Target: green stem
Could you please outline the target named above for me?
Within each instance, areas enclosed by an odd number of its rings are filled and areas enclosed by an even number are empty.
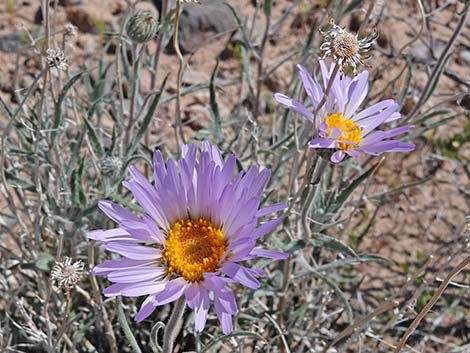
[[[117,297],[116,299],[118,320],[125,335],[130,344],[132,349],[134,353],[142,353],[142,352],[131,330],[124,312],[123,305],[121,297]]]

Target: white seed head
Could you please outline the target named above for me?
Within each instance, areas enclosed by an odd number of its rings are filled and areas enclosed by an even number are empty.
[[[65,71],[68,67],[68,65],[67,60],[63,51],[59,48],[50,48],[48,49],[47,50],[47,63],[50,68],[54,67],[60,70],[64,70]]]
[[[56,283],[59,288],[67,289],[68,290],[72,288],[79,282],[81,278],[84,274],[85,267],[84,263],[80,260],[74,261],[69,257],[65,257],[64,261],[56,261],[51,271],[50,278]]]
[[[65,27],[65,34],[66,36],[73,37],[77,36],[77,27],[70,23],[68,23]]]

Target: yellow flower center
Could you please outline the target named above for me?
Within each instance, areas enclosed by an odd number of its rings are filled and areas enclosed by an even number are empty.
[[[186,219],[176,222],[169,231],[166,240],[165,249],[163,250],[162,259],[166,263],[169,274],[177,274],[190,282],[198,282],[203,280],[203,272],[213,272],[218,268],[219,262],[227,248],[227,243],[221,230],[213,225],[209,220],[202,218],[197,219]]]
[[[333,127],[336,127],[342,134],[334,139],[339,140],[354,142],[353,143],[358,145],[362,138],[361,134],[361,130],[351,119],[342,117],[342,112],[337,112],[339,113],[329,115],[325,121],[327,125],[327,130],[328,136],[331,132]],[[352,147],[352,145],[344,142],[340,142],[339,145],[340,149],[346,150]]]

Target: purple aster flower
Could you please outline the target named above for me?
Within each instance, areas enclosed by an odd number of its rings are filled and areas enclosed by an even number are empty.
[[[275,218],[258,225],[258,221],[268,215],[286,208],[285,204],[275,204],[259,209],[262,192],[270,176],[268,168],[260,171],[257,166],[251,166],[247,172],[241,172],[234,178],[236,159],[235,155],[229,155],[224,162],[217,147],[205,141],[197,159],[198,145],[183,145],[181,159],[177,162],[171,159],[165,163],[159,150],[154,153],[154,186],[134,167],[128,168],[132,178],[123,183],[131,192],[144,211],[142,215],[137,216],[121,206],[109,201],[99,201],[99,207],[109,218],[118,223],[119,227],[107,230],[96,230],[88,233],[88,237],[101,242],[104,249],[118,254],[123,257],[98,264],[91,272],[96,275],[105,275],[113,283],[103,291],[108,298],[119,295],[131,297],[147,296],[135,318],[139,322],[148,317],[156,307],[164,305],[185,296],[187,304],[195,313],[195,329],[200,332],[204,328],[212,297],[215,310],[225,335],[232,331],[232,317],[237,311],[237,303],[228,283],[239,283],[253,289],[260,287],[257,277],[263,276],[263,270],[246,267],[239,262],[260,257],[284,260],[288,256],[280,252],[256,247],[256,240],[273,231],[282,218]]]
[[[336,150],[331,156],[330,160],[334,163],[340,163],[347,155],[351,157],[359,157],[364,154],[377,155],[383,152],[406,152],[414,149],[416,145],[390,139],[411,130],[412,125],[402,126],[384,131],[376,129],[381,125],[400,118],[399,106],[393,99],[383,100],[361,111],[357,110],[368,94],[368,72],[364,71],[352,78],[345,75],[337,75],[334,79],[330,93],[326,102],[317,113],[317,117],[321,122],[318,132],[318,137],[312,139],[309,143],[309,147],[321,149],[332,149]],[[323,96],[334,68],[334,64],[328,69],[325,62],[321,60],[320,64],[323,80],[323,85],[315,81],[302,65],[298,66],[304,88],[315,110]],[[310,122],[314,122],[314,113],[299,102],[281,93],[276,93],[275,98],[278,102],[302,115]]]

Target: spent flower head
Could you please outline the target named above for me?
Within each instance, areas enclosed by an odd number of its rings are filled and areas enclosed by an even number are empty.
[[[154,153],[154,186],[134,167],[128,167],[132,178],[122,184],[131,192],[144,211],[141,216],[137,216],[121,206],[110,201],[101,201],[98,206],[107,216],[119,225],[114,229],[93,231],[87,234],[89,238],[99,241],[106,250],[119,254],[121,258],[108,261],[93,268],[92,273],[96,275],[106,275],[113,284],[104,290],[104,294],[109,297],[120,295],[132,297],[147,296],[135,318],[139,322],[146,319],[157,307],[175,301],[184,295],[188,306],[195,311],[195,330],[201,332],[204,327],[212,299],[224,334],[232,331],[232,316],[238,311],[235,297],[228,285],[238,283],[256,290],[260,285],[257,277],[264,276],[264,271],[258,268],[251,268],[239,262],[257,258],[286,259],[286,253],[256,247],[257,240],[273,231],[282,219],[274,218],[258,226],[258,221],[287,207],[283,204],[275,204],[261,208],[262,192],[270,177],[270,171],[266,169],[259,171],[258,166],[252,166],[245,172],[241,172],[234,178],[237,163],[235,155],[229,155],[224,162],[217,146],[204,142],[200,152],[197,145],[182,145],[182,158],[176,162],[170,159],[165,162],[159,150]]]
[[[65,257],[64,261],[56,261],[51,271],[50,278],[56,283],[58,287],[64,289],[69,290],[75,286],[81,279],[84,274],[85,266],[81,260],[73,261],[73,259],[69,257]]]
[[[369,58],[367,54],[371,48],[374,41],[378,35],[375,30],[365,38],[359,39],[357,34],[353,34],[334,23],[332,19],[330,22],[331,28],[325,32],[321,32],[324,37],[323,42],[320,47],[320,50],[323,54],[323,60],[327,57],[332,57],[337,63],[343,71],[350,69],[355,74],[359,65],[365,65],[365,60]]]
[[[381,125],[398,119],[402,116],[398,113],[399,105],[393,99],[383,100],[359,112],[358,109],[368,94],[368,72],[364,71],[353,78],[345,75],[336,75],[333,79],[330,92],[325,103],[318,111],[316,116],[305,106],[299,102],[281,93],[276,93],[275,98],[278,102],[302,115],[310,122],[319,121],[320,125],[316,137],[309,142],[309,147],[324,150],[330,151],[330,160],[334,163],[340,163],[346,156],[353,157],[359,157],[364,154],[377,155],[383,152],[405,152],[413,150],[416,145],[390,139],[396,136],[405,133],[411,129],[412,125],[398,127],[384,131],[376,129]],[[298,65],[299,72],[306,92],[315,111],[322,100],[334,69],[334,64],[329,69],[322,59],[320,64],[323,80],[323,84],[316,82],[303,66]]]
[[[59,48],[50,48],[46,50],[47,56],[47,64],[49,68],[55,67],[56,68],[60,70],[67,70],[68,66],[67,60],[63,51]]]
[[[109,156],[102,160],[100,164],[103,174],[109,176],[115,176],[119,174],[122,170],[123,164],[124,164],[123,159],[115,156]]]

